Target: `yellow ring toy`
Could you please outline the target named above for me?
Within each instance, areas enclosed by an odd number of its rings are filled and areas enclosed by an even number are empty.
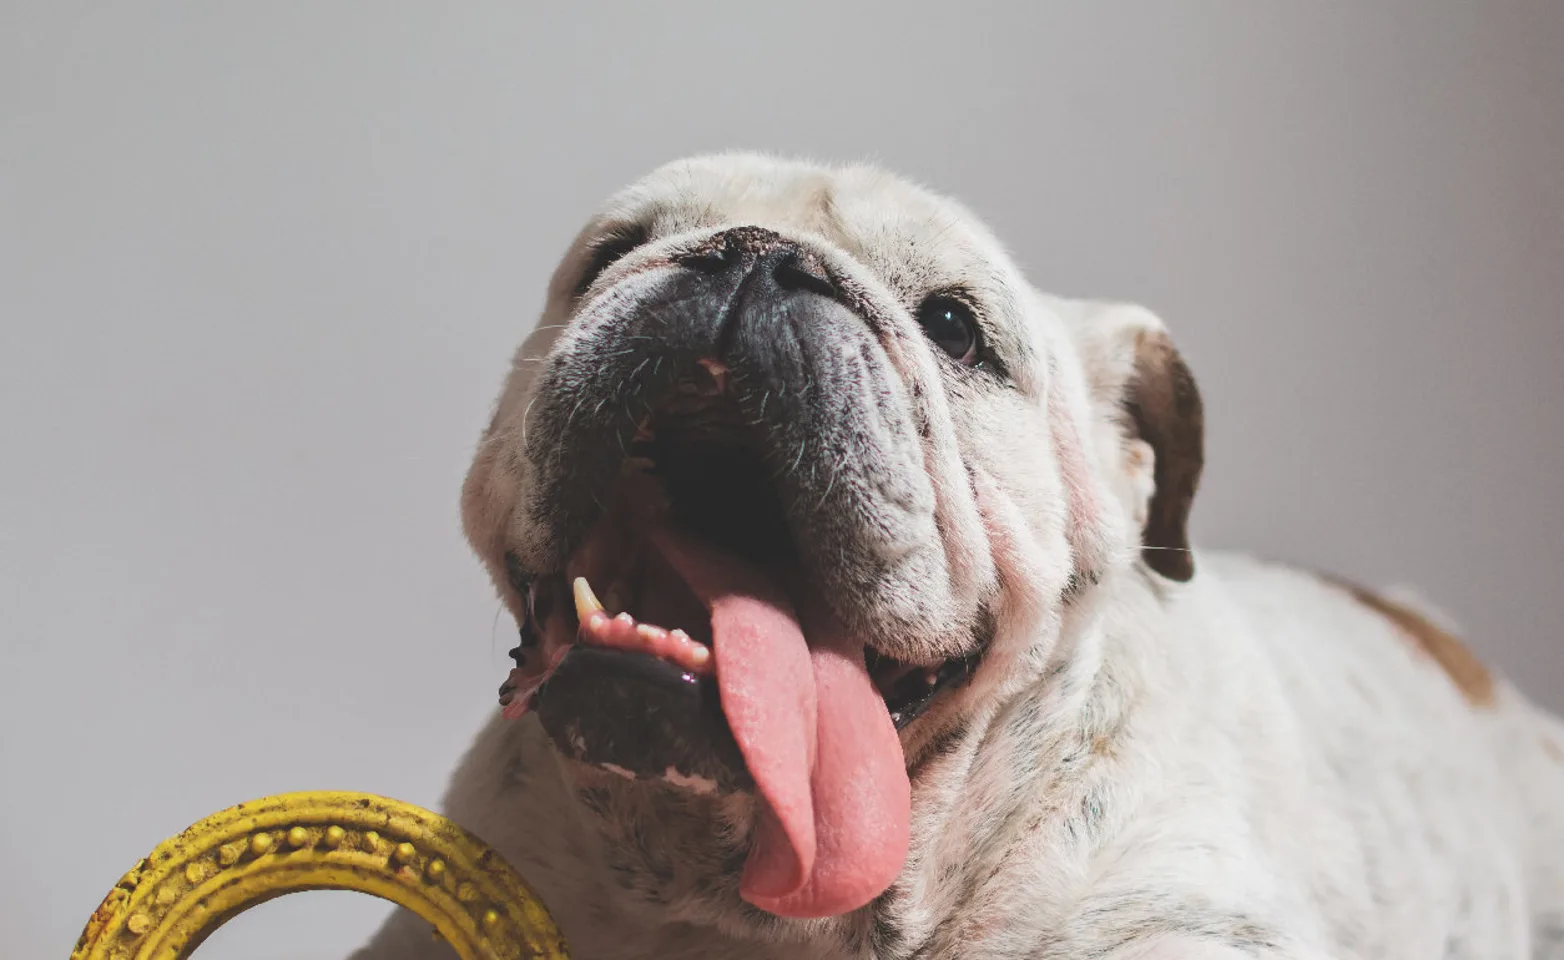
[[[486,844],[445,818],[415,806],[372,795],[346,792],[310,792],[280,795],[238,805],[200,821],[159,846],[121,879],[89,919],[70,960],[179,960],[190,955],[203,940],[233,916],[274,897],[307,890],[332,889],[366,892],[410,909],[434,926],[464,960],[568,960],[567,949],[546,908],[510,865]]]

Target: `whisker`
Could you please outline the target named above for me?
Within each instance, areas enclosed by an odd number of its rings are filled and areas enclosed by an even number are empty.
[[[930,240],[939,240],[946,233],[956,226],[960,221],[960,214],[952,215],[952,219],[937,233]]]
[[[824,508],[834,487],[838,477],[841,472],[841,461],[835,461],[828,484],[825,490],[816,506],[815,511],[818,512]]]
[[[524,451],[527,447],[528,425],[528,418],[533,405],[538,398],[535,394],[530,400],[524,411],[521,423],[521,430],[522,448]]]
[[[497,648],[497,634],[498,622],[505,609],[503,604],[497,604],[493,620],[491,624],[491,660],[494,656]]]
[[[791,474],[796,471],[805,454],[807,443],[807,438],[801,436],[800,441],[800,449],[792,464],[788,469],[787,473]]]

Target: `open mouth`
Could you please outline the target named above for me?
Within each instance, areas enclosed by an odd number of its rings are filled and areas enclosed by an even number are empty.
[[[883,891],[902,869],[910,830],[910,786],[897,731],[970,673],[976,657],[913,665],[882,655],[858,641],[827,603],[790,535],[788,516],[754,432],[730,398],[722,365],[708,360],[703,377],[677,385],[633,437],[600,520],[559,573],[532,583],[517,664],[500,695],[508,718],[536,709],[554,745],[567,755],[635,779],[655,777],[698,792],[754,787],[758,812],[739,891],[750,903],[782,916],[819,917],[855,910]]]
[[[532,582],[520,644],[510,652],[517,665],[499,692],[507,717],[524,715],[555,666],[575,645],[653,657],[673,669],[646,673],[695,684],[716,674],[711,612],[669,553],[705,549],[740,560],[795,588],[803,577],[783,505],[747,425],[731,402],[706,398],[688,384],[642,424],[623,464],[623,475],[594,533],[572,556],[565,572]],[[868,672],[898,730],[924,713],[939,694],[963,681],[975,666],[977,654],[926,664],[905,663],[865,645],[862,650]]]

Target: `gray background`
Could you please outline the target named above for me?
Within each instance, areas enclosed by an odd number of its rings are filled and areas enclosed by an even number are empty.
[[[697,4],[89,3],[0,1],[0,780],[0,923],[6,956],[63,956],[99,897],[140,854],[195,819],[242,799],[289,789],[347,787],[436,804],[447,771],[492,704],[512,632],[458,534],[457,488],[511,352],[531,323],[554,259],[595,202],[653,165],[692,151],[738,146],[885,163],[968,200],[1005,238],[1039,284],[1062,293],[1137,298],[1166,316],[1197,371],[1210,408],[1210,471],[1196,515],[1202,541],[1421,587],[1468,626],[1474,647],[1544,702],[1564,708],[1564,379],[1564,8],[1558,1],[1091,4]],[[361,937],[384,908],[366,897],[292,897],[240,918],[203,949],[209,957],[331,957]]]

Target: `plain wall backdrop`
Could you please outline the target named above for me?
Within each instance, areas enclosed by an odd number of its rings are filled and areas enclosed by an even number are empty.
[[[241,800],[287,790],[341,786],[436,806],[448,771],[493,704],[513,632],[458,532],[457,490],[513,349],[533,322],[554,260],[598,201],[652,166],[690,152],[737,147],[882,163],[964,199],[993,225],[1039,285],[1055,292],[1139,300],[1165,316],[1198,376],[1209,409],[1208,474],[1194,515],[1199,541],[1419,588],[1466,626],[1472,647],[1541,701],[1564,708],[1564,6],[1557,2],[1324,2],[757,4],[0,2],[0,913],[0,953],[63,957],[98,900],[139,855],[196,819]],[[344,895],[287,898],[240,918],[203,949],[203,958],[334,957],[361,939],[385,908],[375,900]]]

